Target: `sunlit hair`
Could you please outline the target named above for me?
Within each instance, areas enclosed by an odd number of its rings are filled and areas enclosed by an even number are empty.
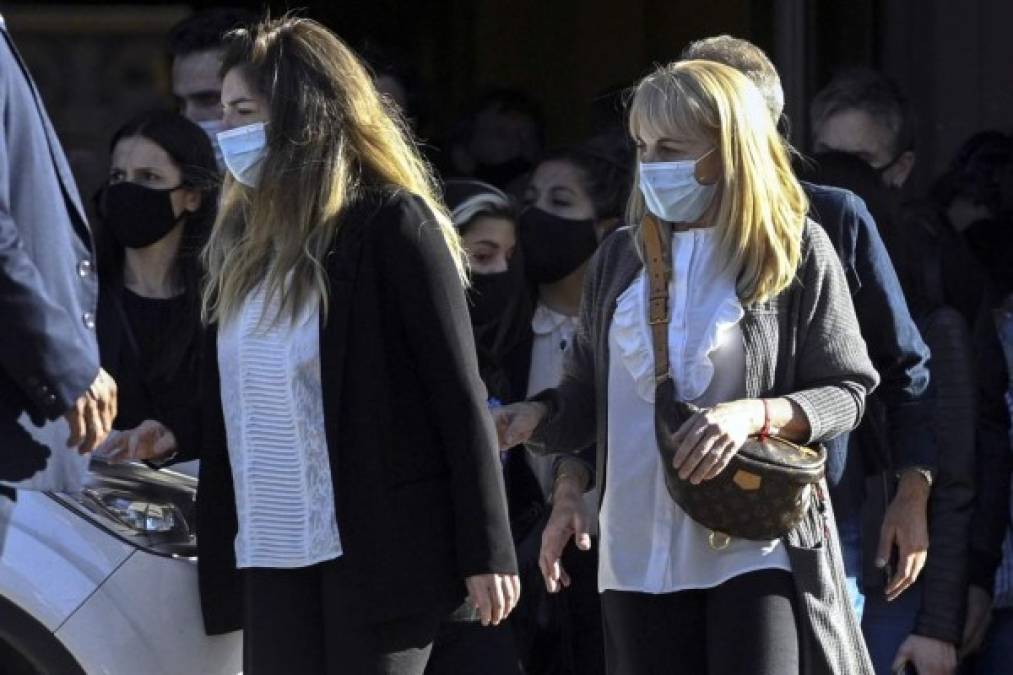
[[[715,194],[716,206],[711,208],[714,226],[720,230],[719,245],[726,265],[737,273],[737,293],[744,305],[768,300],[791,284],[799,262],[801,235],[809,204],[792,170],[789,147],[778,133],[760,91],[746,76],[727,66],[712,61],[681,61],[660,67],[635,87],[630,106],[630,133],[635,138],[650,137],[702,140],[714,146],[721,159],[722,171]],[[634,224],[638,245],[642,246],[641,224],[645,213],[645,202],[639,189],[633,190],[627,208],[628,223]]]
[[[208,276],[203,298],[203,320],[220,323],[234,317],[249,293],[263,281],[268,305],[277,301],[278,313],[274,320],[295,317],[316,292],[326,310],[329,293],[325,259],[341,226],[342,212],[367,186],[391,185],[422,197],[446,241],[463,285],[466,281],[466,259],[460,241],[441,202],[433,173],[418,151],[401,116],[380,97],[363,62],[337,36],[313,20],[288,16],[227,34],[221,74],[236,68],[248,85],[269,102],[267,149],[257,188],[250,188],[227,176],[221,207],[204,255]]]
[[[516,217],[516,210],[513,200],[505,193],[494,186],[472,179],[448,179],[445,183],[445,194],[452,221],[458,232],[463,235],[478,218],[484,216],[503,218],[513,221]]]
[[[693,42],[684,49],[681,56],[683,60],[703,60],[714,61],[732,67],[748,77],[759,89],[774,120],[780,120],[784,107],[784,92],[779,75],[773,63],[764,51],[749,41],[727,35],[718,35]]]

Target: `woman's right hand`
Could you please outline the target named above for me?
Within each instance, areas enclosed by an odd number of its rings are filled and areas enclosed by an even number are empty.
[[[571,584],[571,580],[561,562],[563,552],[570,541],[574,541],[579,550],[586,551],[591,548],[591,541],[587,526],[588,520],[583,498],[583,484],[572,476],[563,475],[557,477],[552,496],[552,512],[543,531],[539,556],[539,566],[549,593],[555,593]]]
[[[492,409],[492,413],[496,426],[500,449],[505,450],[528,441],[537,427],[546,415],[548,411],[546,404],[535,402],[521,402]]]
[[[158,421],[152,420],[146,420],[133,429],[119,433],[104,449],[103,457],[107,462],[118,463],[130,461],[162,461],[170,457],[178,451],[176,438],[170,430]]]

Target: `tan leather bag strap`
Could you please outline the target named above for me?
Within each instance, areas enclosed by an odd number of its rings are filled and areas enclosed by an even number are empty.
[[[669,299],[669,284],[671,272],[670,258],[671,253],[666,241],[662,223],[649,212],[644,218],[642,225],[645,265],[649,285],[648,308],[648,320],[651,332],[655,366],[654,370],[656,386],[671,377],[669,353],[668,326],[670,320]]]

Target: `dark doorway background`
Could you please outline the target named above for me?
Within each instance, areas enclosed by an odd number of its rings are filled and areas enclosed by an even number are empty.
[[[1013,1],[996,0],[738,0],[338,0],[297,3],[274,2],[176,3],[142,0],[119,6],[93,0],[0,3],[11,31],[34,72],[57,127],[81,174],[95,171],[111,131],[142,104],[170,105],[164,27],[198,8],[222,4],[281,13],[291,7],[328,25],[354,46],[376,45],[401,57],[417,71],[424,85],[423,137],[435,144],[473,97],[492,85],[516,87],[533,96],[544,109],[549,143],[555,145],[584,138],[617,111],[607,94],[628,87],[654,64],[671,60],[693,39],[723,32],[746,38],[765,48],[779,66],[786,89],[793,142],[805,150],[808,128],[805,111],[811,97],[841,67],[858,64],[879,68],[896,78],[908,94],[919,117],[918,140],[919,165],[912,184],[917,191],[943,169],[961,142],[975,131],[986,128],[1011,129],[1013,119],[1013,42],[1004,35],[1013,23]]]

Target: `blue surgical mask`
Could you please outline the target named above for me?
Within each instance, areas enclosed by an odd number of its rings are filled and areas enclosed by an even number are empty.
[[[219,118],[214,120],[207,120],[196,122],[208,137],[211,142],[219,172],[223,172],[225,169],[222,153],[217,137],[218,134],[226,130],[224,121]]]
[[[717,184],[703,185],[695,178],[696,163],[714,151],[712,149],[697,159],[669,162],[661,162],[639,163],[639,187],[644,197],[648,210],[656,216],[667,222],[690,223],[698,221],[712,202]]]
[[[259,181],[262,163],[266,154],[266,125],[263,121],[219,133],[217,137],[225,165],[234,178],[239,182],[249,187],[257,187]]]

